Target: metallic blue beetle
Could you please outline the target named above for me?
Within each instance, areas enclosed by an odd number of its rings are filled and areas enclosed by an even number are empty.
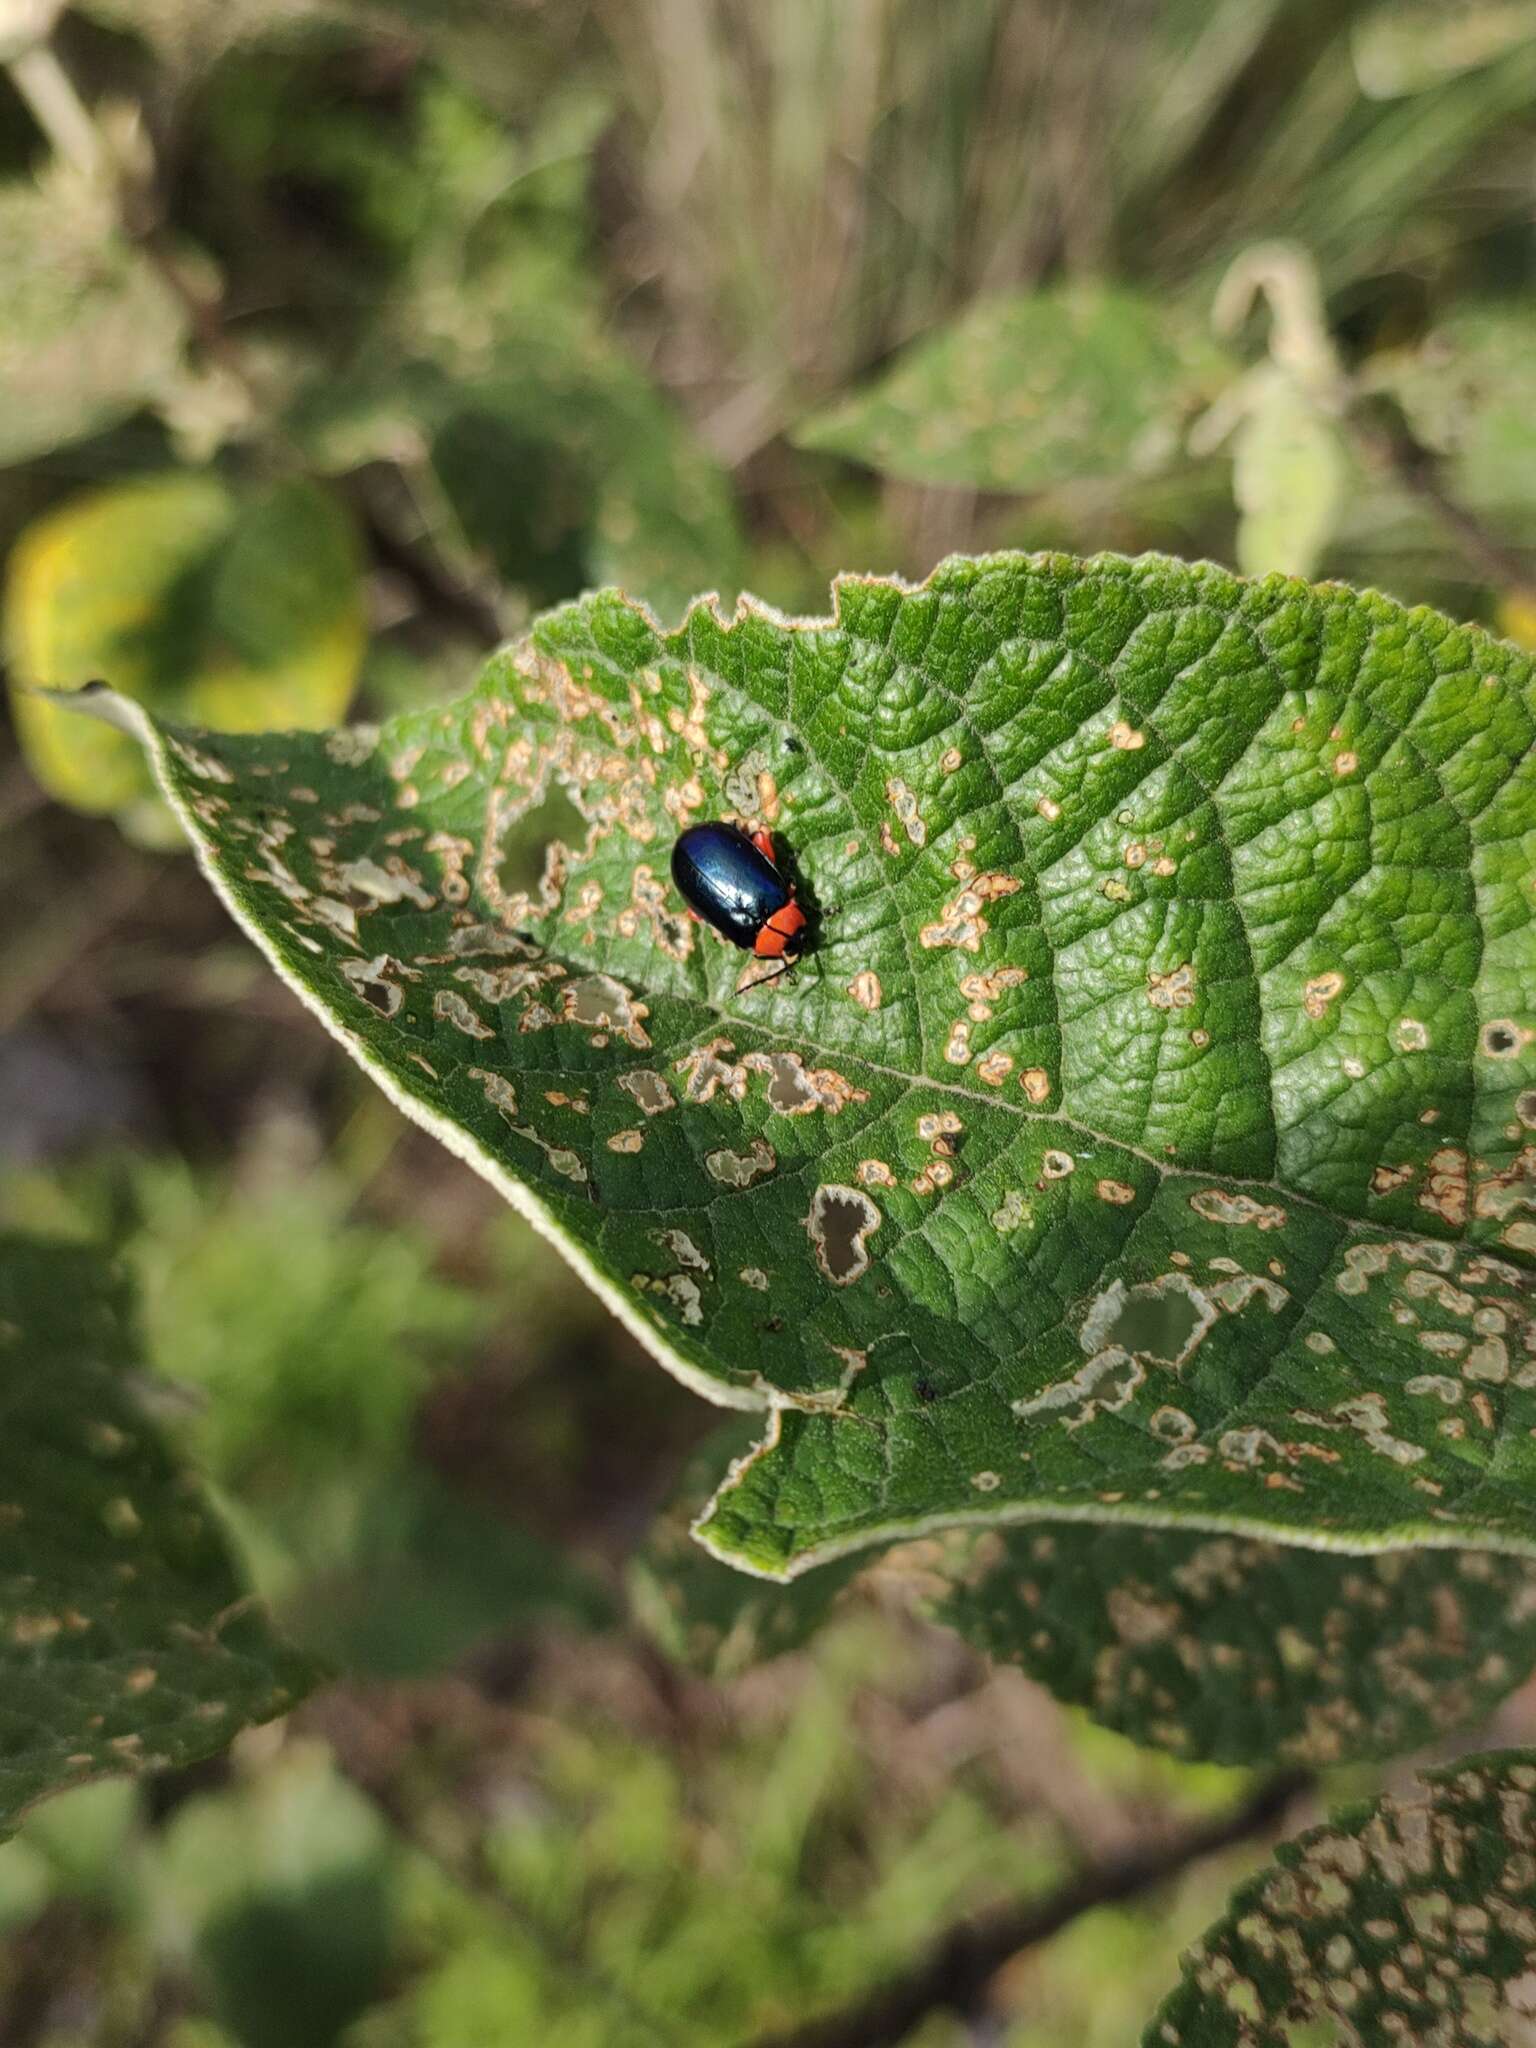
[[[803,949],[807,916],[795,899],[793,887],[774,863],[772,836],[765,830],[750,835],[734,824],[716,821],[690,827],[676,840],[671,859],[672,879],[693,914],[735,945],[765,959],[794,960]]]

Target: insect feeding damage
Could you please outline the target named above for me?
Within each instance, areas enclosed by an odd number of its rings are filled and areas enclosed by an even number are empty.
[[[1406,1795],[1388,1795],[1310,1830],[1288,1846],[1283,1858],[1238,1889],[1227,1914],[1183,1958],[1183,1981],[1152,2022],[1146,2039],[1173,2048],[1219,2039],[1247,2048],[1305,2029],[1310,2036],[1419,2045],[1529,2040],[1536,2008],[1536,1768],[1522,1754],[1481,1756],[1423,1775]]]
[[[850,1285],[870,1269],[870,1254],[866,1239],[882,1225],[881,1212],[871,1199],[858,1189],[833,1183],[817,1185],[806,1221],[818,1264],[831,1284],[841,1287]]]
[[[1292,1188],[1292,1161],[1282,1152],[1278,1166],[1260,1158],[1265,1114],[1279,1115],[1279,1100],[1256,1104],[1252,1163],[1243,1163],[1241,1143],[1191,1162],[1191,1170],[1235,1178],[1191,1197],[1192,1182],[1164,1181],[1182,1129],[1165,1127],[1142,1139],[1099,1114],[1074,1055],[1074,1035],[1089,1029],[1068,977],[1051,971],[1066,921],[1081,907],[1053,884],[1042,890],[1038,918],[1032,908],[1037,862],[1070,862],[1085,830],[1103,829],[1104,855],[1136,898],[1166,915],[1157,948],[1130,961],[1130,986],[1121,990],[1130,1040],[1176,1049],[1168,1074],[1183,1090],[1178,1109],[1235,1072],[1247,1041],[1223,959],[1207,945],[1204,903],[1232,887],[1231,879],[1200,868],[1205,842],[1188,853],[1165,813],[1138,795],[1135,817],[1092,816],[1070,771],[1078,755],[1090,760],[1093,776],[1120,778],[1126,789],[1182,746],[1119,670],[1127,694],[1108,697],[1050,759],[1004,777],[998,818],[965,817],[965,806],[989,802],[987,778],[1011,740],[1004,730],[978,738],[960,718],[930,749],[878,755],[851,791],[829,786],[830,752],[783,753],[784,696],[755,695],[749,668],[738,674],[734,660],[756,658],[758,643],[743,635],[721,656],[716,625],[700,614],[688,639],[646,641],[636,610],[610,599],[587,601],[539,630],[539,646],[516,657],[517,675],[497,686],[528,695],[497,707],[493,688],[459,711],[453,733],[424,714],[406,742],[394,727],[341,803],[306,757],[301,788],[321,791],[320,805],[309,804],[299,835],[330,850],[305,852],[276,828],[252,854],[300,942],[351,964],[333,972],[348,1002],[347,1023],[362,1034],[387,1021],[391,1030],[372,1041],[442,1084],[432,1106],[447,1121],[471,1092],[486,1104],[469,1128],[495,1132],[499,1120],[482,1084],[463,1086],[468,1061],[486,1075],[503,1068],[525,1129],[537,1121],[545,1134],[539,1180],[581,1184],[560,1170],[574,1158],[601,1199],[605,1180],[620,1204],[665,1203],[675,1216],[714,1207],[739,1229],[761,1200],[763,1216],[785,1198],[804,1216],[811,1245],[789,1259],[773,1241],[721,1244],[722,1282],[740,1294],[739,1272],[771,1271],[772,1309],[787,1321],[789,1271],[801,1257],[825,1279],[849,1287],[879,1259],[881,1267],[858,1300],[877,1317],[901,1317],[904,1295],[927,1267],[933,1299],[914,1294],[914,1307],[927,1311],[944,1295],[946,1273],[958,1298],[990,1289],[999,1306],[987,1369],[1009,1371],[1005,1324],[1015,1297],[1034,1328],[1040,1295],[1060,1288],[1074,1340],[1109,1286],[1117,1248],[1127,1244],[1123,1288],[1162,1286],[1164,1328],[1150,1332],[1121,1328],[1113,1316],[1091,1351],[1010,1382],[1007,1396],[1034,1400],[1040,1379],[1077,1383],[1085,1366],[1118,1349],[1128,1362],[1104,1364],[1064,1407],[1041,1413],[1065,1422],[1088,1402],[1129,1405],[1094,1446],[1151,1435],[1158,1456],[1183,1450],[1263,1475],[1308,1471],[1285,1452],[1297,1433],[1274,1423],[1269,1436],[1224,1393],[1228,1413],[1215,1414],[1186,1387],[1243,1354],[1237,1337],[1207,1340],[1240,1317],[1258,1331],[1258,1352],[1275,1359],[1270,1325],[1295,1323],[1295,1355],[1322,1364],[1313,1336],[1337,1345],[1327,1370],[1342,1377],[1370,1349],[1362,1327],[1328,1318],[1328,1328],[1305,1327],[1313,1272],[1285,1269],[1308,1229],[1308,1212],[1338,1208],[1327,1187]],[[727,810],[754,824],[780,809],[785,838],[845,906],[826,952],[774,1016],[804,1015],[806,1039],[768,1033],[732,1002],[710,939],[679,923],[664,860],[679,827]],[[1442,1101],[1445,1157],[1430,1171],[1412,1125],[1362,1161],[1358,1188],[1398,1205],[1386,1213],[1399,1229],[1412,1227],[1411,1208],[1423,1199],[1441,1205],[1420,1227],[1474,1223],[1478,1198],[1505,1211],[1493,1221],[1513,1252],[1527,1249],[1519,1234],[1533,1227],[1529,1177],[1498,1184],[1511,1159],[1480,1134],[1474,1143],[1449,1085]],[[1357,1023],[1366,998],[1366,968],[1346,944],[1288,955],[1298,962],[1262,1020],[1298,1042],[1327,1041],[1341,1020],[1349,1026],[1348,1053],[1373,1057]],[[1515,1358],[1513,1326],[1470,1333],[1461,1354],[1424,1347],[1422,1377],[1462,1384],[1462,1398],[1450,1403],[1441,1391],[1421,1397],[1428,1418],[1480,1428],[1476,1399],[1499,1401],[1509,1383],[1462,1373],[1464,1360],[1495,1361],[1499,1343]],[[540,881],[523,894],[502,864],[516,823],[541,791],[570,790],[584,822],[564,852],[550,851]],[[1384,1442],[1412,1440],[1398,1381],[1380,1418],[1362,1408],[1345,1415],[1336,1407],[1372,1391],[1333,1384],[1317,1400],[1316,1462],[1338,1444],[1391,1461]],[[963,1146],[912,1152],[910,1130],[891,1110],[901,1083],[933,1082],[970,1127]],[[1478,1010],[1476,1058],[1484,1087],[1505,1084],[1504,1120],[1518,1113],[1521,1073],[1499,1025],[1522,1027],[1511,993],[1500,991]],[[1404,982],[1379,996],[1382,1057],[1395,1058],[1394,1027],[1425,1017],[1436,1062],[1449,1058],[1441,1009]],[[829,676],[850,646],[849,688],[866,680],[858,626],[814,646]],[[1304,1029],[1303,984],[1338,963],[1350,986],[1323,1000],[1324,1017]],[[783,648],[796,663],[801,647],[758,620],[768,683],[779,693]],[[1218,1225],[1251,1240],[1231,1271],[1204,1257],[1201,1248]],[[1033,584],[1043,620],[1059,597],[1057,572],[1035,568],[985,572]],[[1076,654],[1071,608],[1091,607],[1094,571],[1076,572],[1060,632],[1066,656]],[[936,593],[938,608],[982,634],[988,610],[961,591]],[[1037,986],[1015,995],[1028,970],[997,961],[1014,930],[1027,933]],[[498,949],[478,956],[456,951],[459,914],[498,936]],[[1391,1305],[1418,1315],[1425,1336],[1444,1337],[1438,1309],[1403,1293]],[[1111,919],[1095,893],[1087,915],[1122,948],[1136,918]],[[999,1473],[1003,1499],[1016,1490],[1017,1473],[991,1447],[966,1461]],[[311,892],[323,880],[323,907],[312,900],[307,917],[282,887],[280,869]],[[904,601],[892,596],[867,644],[891,655],[890,616]],[[366,799],[375,808],[374,826],[360,831],[336,821]],[[819,1170],[823,1188],[852,1188],[865,1208],[809,1194]],[[910,962],[920,998],[916,1053],[909,1049],[913,989],[903,969]],[[1055,1107],[1059,1115],[1040,1150],[1037,1114]],[[1143,572],[1127,570],[1113,593],[1128,601]],[[855,1048],[877,1041],[883,1066],[863,1065]],[[446,977],[422,964],[428,943],[436,957],[450,956]],[[1175,1220],[1158,1209],[1174,1188],[1185,1213]],[[848,708],[829,692],[826,717],[834,723]],[[1365,800],[1370,778],[1364,771],[1346,797]],[[1200,1312],[1189,1289],[1208,1305],[1210,1324],[1197,1335]],[[1215,1041],[1204,1060],[1186,1053],[1205,1036]],[[680,1322],[679,1295],[654,1304]],[[1352,1208],[1350,1224],[1382,1213],[1360,1203]],[[230,783],[209,781],[205,797],[228,797]],[[507,1147],[517,1174],[528,1171],[522,1148]],[[1179,870],[1159,883],[1165,846]],[[1173,1434],[1174,1412],[1187,1418],[1194,1435]],[[813,1118],[808,1126],[775,1125],[776,1116]],[[602,1254],[601,1230],[577,1229]],[[897,859],[881,858],[884,826]],[[1160,1429],[1141,1429],[1141,1419],[1162,1414]],[[844,1118],[823,1133],[816,1115]],[[613,1276],[622,1292],[632,1261]],[[860,933],[869,935],[870,951],[854,951]],[[1150,626],[1142,654],[1156,658]],[[437,897],[435,910],[422,910],[420,896]],[[940,1345],[926,1357],[936,1377]],[[1396,1178],[1418,1160],[1417,1178]],[[1333,1076],[1339,1055],[1325,1046]],[[1143,1386],[1124,1393],[1137,1370]],[[1039,802],[1039,817],[1016,815]],[[1181,1014],[1153,1023],[1162,1008]],[[1362,1121],[1371,1107],[1359,1090]],[[867,1119],[854,1107],[873,1100]],[[970,827],[978,839],[951,838]],[[1030,1036],[1013,1036],[1016,1019]]]

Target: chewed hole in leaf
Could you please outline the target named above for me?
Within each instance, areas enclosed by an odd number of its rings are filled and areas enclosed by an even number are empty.
[[[1126,1290],[1116,1285],[1095,1302],[1082,1328],[1083,1347],[1095,1353],[1111,1348],[1170,1364],[1181,1363],[1216,1318],[1211,1300],[1182,1274],[1173,1273],[1156,1282]]]
[[[868,1270],[871,1255],[865,1239],[880,1226],[881,1213],[874,1203],[856,1188],[825,1184],[816,1189],[807,1224],[821,1269],[834,1285],[847,1286]]]
[[[497,879],[504,898],[535,895],[547,876],[551,847],[581,845],[588,827],[574,800],[564,788],[556,784],[510,829],[497,871]]]

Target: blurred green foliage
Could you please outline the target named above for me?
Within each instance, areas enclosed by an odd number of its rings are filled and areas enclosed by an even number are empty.
[[[483,644],[596,581],[620,580],[667,618],[708,587],[818,613],[838,569],[926,571],[945,550],[1000,545],[1147,548],[1347,576],[1536,638],[1534,16],[1523,0],[1455,7],[1317,1],[872,0],[81,0],[0,87],[0,533],[12,723],[0,761],[0,1220],[115,1248],[142,1286],[157,1426],[202,1469],[255,1583],[343,1678],[299,1727],[245,1739],[221,1773],[86,1788],[36,1812],[0,1858],[0,2038],[11,2048],[438,2048],[748,2040],[889,1978],[964,1908],[1027,1893],[1232,1796],[1230,1780],[1147,1759],[905,1617],[910,1563],[776,1597],[684,1545],[702,1413],[636,1358],[565,1271],[452,1162],[420,1151],[226,942],[198,883],[164,855],[134,754],[16,690],[90,677],[230,726],[375,715],[462,689]],[[1149,1903],[1087,1915],[991,1985],[986,2023],[1008,2048],[1118,2048],[1173,1979],[1173,1950],[1217,1913],[1226,1874],[1208,1869]],[[907,2048],[960,2048],[970,2025],[934,2013]],[[534,876],[553,818],[531,821],[516,859]],[[1086,336],[1059,309],[1098,306]]]

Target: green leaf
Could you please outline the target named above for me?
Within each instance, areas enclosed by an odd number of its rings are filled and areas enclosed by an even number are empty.
[[[1527,534],[1536,533],[1536,365],[1530,345],[1530,313],[1524,303],[1468,303],[1431,332],[1415,350],[1379,358],[1367,367],[1367,386],[1390,393],[1402,404],[1418,437],[1447,464],[1446,482],[1453,495]]]
[[[1067,287],[981,301],[945,330],[910,346],[875,385],[804,422],[795,437],[801,446],[850,456],[890,475],[925,484],[963,485],[1000,492],[1026,492],[1128,470],[1146,473],[1164,467],[1178,451],[1185,423],[1232,375],[1231,363],[1187,313],[1125,289]]]
[[[1352,1808],[1279,1848],[1274,1864],[1235,1892],[1228,1912],[1183,1959],[1183,1978],[1143,2035],[1144,2048],[1285,2048],[1301,2039],[1437,2044],[1525,2041],[1536,2014],[1536,1752],[1484,1754],[1422,1775],[1410,1792]],[[1309,2021],[1320,2031],[1292,2032]]]
[[[863,1557],[847,1558],[789,1585],[763,1581],[735,1571],[690,1539],[692,1524],[726,1468],[737,1458],[749,1455],[759,1426],[748,1418],[736,1418],[711,1434],[689,1460],[671,1497],[625,1569],[629,1595],[640,1624],[674,1662],[717,1681],[727,1681],[753,1666],[800,1647],[825,1621],[836,1598],[866,1561]]]
[[[740,538],[729,482],[675,411],[578,309],[560,306],[537,333],[501,335],[488,364],[460,372],[423,360],[310,394],[296,416],[296,428],[321,462],[341,470],[424,443],[436,481],[464,537],[501,582],[541,604],[588,583],[613,580],[663,614],[677,615],[703,585],[735,590],[740,571]]]
[[[1404,1754],[1480,1718],[1536,1667],[1536,1564],[1483,1551],[1421,1550],[1342,1558],[1228,1535],[1178,1531],[1065,1528],[978,1536],[936,1614],[991,1657],[1011,1662],[1112,1730],[1194,1761],[1323,1765]]]
[[[1362,91],[1375,100],[1426,92],[1463,73],[1485,67],[1528,45],[1536,30],[1536,7],[1528,0],[1474,0],[1449,11],[1434,0],[1393,0],[1370,9],[1352,25],[1351,52]]]
[[[73,690],[100,676],[164,714],[228,729],[327,724],[346,710],[361,662],[364,637],[361,575],[351,527],[335,498],[302,480],[283,482],[249,499],[236,498],[211,474],[172,473],[96,491],[70,501],[28,527],[10,556],[2,628],[12,670],[13,712],[30,768],[48,792],[82,810],[132,814],[153,788],[138,750],[110,728],[82,728],[36,690]]]
[[[185,313],[140,253],[124,242],[114,227],[111,193],[95,193],[60,170],[36,185],[0,187],[0,274],[7,284],[0,308],[0,466],[14,465],[98,432],[168,392],[179,365],[185,337]]]
[[[1350,475],[1348,454],[1336,424],[1326,415],[1298,378],[1271,367],[1253,379],[1253,392],[1233,441],[1233,490],[1239,513],[1238,564],[1249,574],[1311,575],[1323,559],[1341,511]]]
[[[946,562],[922,588],[847,578],[832,623],[698,607],[675,634],[612,593],[552,613],[465,698],[362,733],[238,738],[162,729],[119,700],[99,706],[138,729],[218,891],[276,966],[390,1095],[528,1213],[670,1371],[718,1403],[771,1408],[765,1447],[738,1467],[700,1530],[721,1555],[773,1575],[940,1524],[1065,1516],[1220,1527],[1343,1549],[1421,1542],[1536,1548],[1536,1373],[1527,1308],[1536,1240],[1536,1032],[1530,875],[1536,820],[1536,679],[1530,659],[1474,629],[1335,586],[1244,582],[1206,565],[1008,556]],[[798,974],[766,983],[681,912],[666,865],[680,823],[735,812],[769,820],[815,920]],[[586,843],[552,849],[533,887],[504,863],[507,834],[558,789],[580,810]]]
[[[134,1400],[129,1377],[137,1364],[123,1285],[94,1252],[9,1235],[0,1238],[0,1364],[6,1423],[0,1435],[0,1525],[6,1529],[6,1567],[0,1578],[0,1662],[4,1673],[3,1753],[0,1757],[0,1829],[10,1829],[36,1798],[100,1775],[183,1766],[225,1747],[241,1728],[286,1712],[314,1682],[314,1670],[275,1641],[258,1611],[242,1598],[226,1547],[188,1475],[171,1462]]]

